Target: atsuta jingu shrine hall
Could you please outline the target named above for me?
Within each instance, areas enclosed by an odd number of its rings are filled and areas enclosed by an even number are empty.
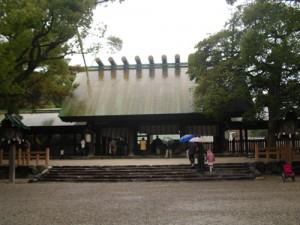
[[[247,129],[266,129],[267,123],[263,122],[252,127],[248,124],[246,125],[237,119],[246,108],[243,104],[237,103],[233,106],[233,110],[228,110],[228,118],[220,122],[209,119],[195,111],[193,91],[196,83],[188,77],[187,70],[188,64],[180,62],[180,55],[175,55],[174,63],[168,63],[167,57],[163,55],[159,63],[155,62],[152,56],[148,57],[148,63],[141,62],[139,56],[135,57],[135,64],[129,64],[126,56],[122,58],[123,65],[117,65],[113,58],[109,58],[110,65],[104,65],[100,59],[96,59],[98,66],[90,68],[88,72],[77,73],[74,83],[74,87],[71,93],[65,100],[62,109],[46,109],[29,112],[24,111],[20,114],[22,123],[31,128],[25,131],[25,138],[30,141],[32,151],[37,151],[49,147],[51,156],[58,156],[62,150],[69,156],[77,155],[81,137],[86,139],[90,155],[108,155],[108,144],[112,139],[116,138],[126,144],[127,151],[118,154],[135,155],[140,155],[139,140],[144,137],[147,141],[147,153],[152,155],[150,143],[159,135],[160,137],[169,136],[174,139],[173,149],[175,154],[185,154],[184,144],[178,142],[179,137],[188,134],[208,137],[206,145],[212,147],[216,153],[228,152],[228,147],[224,144],[227,138],[226,134],[228,130],[238,130],[238,139],[247,141]],[[248,152],[254,151],[246,146],[244,150]],[[4,111],[0,117],[4,118]]]

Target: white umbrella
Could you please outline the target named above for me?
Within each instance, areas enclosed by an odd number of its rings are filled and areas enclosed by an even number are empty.
[[[162,140],[163,143],[167,145],[169,145],[173,144],[174,140],[172,138],[168,137],[164,137]]]

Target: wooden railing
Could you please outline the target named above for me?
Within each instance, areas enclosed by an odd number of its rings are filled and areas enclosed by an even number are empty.
[[[257,144],[255,147],[255,161],[259,161],[264,160],[262,161],[269,162],[270,160],[274,160],[279,161],[286,157],[284,157],[285,152],[284,149],[285,148],[280,147],[268,148],[270,147],[259,148]]]
[[[47,166],[49,165],[50,157],[50,149],[48,148],[47,147],[45,151],[37,151],[31,152],[30,150],[24,151],[23,152],[20,148],[18,151],[16,156],[17,164],[18,165],[30,165],[31,160],[35,158],[35,162],[36,166],[40,165],[40,160],[44,160],[45,161],[45,165]],[[0,149],[0,165],[2,165],[4,160],[4,153],[3,149]]]
[[[295,147],[291,148],[292,150],[292,159],[295,160],[300,160],[300,147]]]
[[[255,147],[255,161],[262,161],[269,162],[273,160],[277,161],[285,161],[291,163],[292,161],[297,159],[298,161],[300,158],[300,148],[298,147],[290,147],[289,143],[287,142],[284,146],[278,147],[269,148],[267,147],[259,147],[257,144]]]
[[[264,140],[250,140],[246,141],[242,140],[236,140],[226,141],[225,144],[226,144],[225,151],[234,154],[239,155],[255,154],[255,147],[257,144],[260,148],[264,148],[267,147],[267,140],[263,139]],[[291,146],[294,148],[300,148],[300,140],[298,139],[293,139],[295,140],[291,140]],[[276,147],[284,147],[285,141],[283,140],[280,140],[276,141]]]

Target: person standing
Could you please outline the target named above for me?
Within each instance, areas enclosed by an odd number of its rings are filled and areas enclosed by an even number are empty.
[[[86,143],[84,138],[82,138],[80,144],[80,154],[81,156],[85,156],[85,151]]]
[[[144,156],[146,152],[147,148],[147,143],[145,139],[146,138],[142,138],[140,142],[140,146],[141,154],[142,155]]]
[[[117,143],[115,139],[112,139],[109,144],[109,152],[112,156],[116,156],[117,150]]]
[[[161,149],[161,148],[163,144],[162,140],[160,139],[158,135],[157,135],[155,140],[152,141],[152,152],[153,150],[152,154],[160,155]]]
[[[189,160],[192,168],[193,167],[195,166],[195,156],[197,149],[197,145],[193,142],[189,142],[187,146],[188,150],[188,151]]]
[[[165,158],[172,158],[172,152],[173,148],[172,150],[172,144],[171,143],[167,143],[166,146],[166,153]]]
[[[200,170],[203,171],[205,170],[205,152],[204,147],[202,143],[198,143],[198,165]]]
[[[205,158],[207,158],[207,162],[209,167],[209,171],[212,172],[213,168],[213,165],[215,161],[215,157],[211,149],[208,149],[207,153],[207,157]]]

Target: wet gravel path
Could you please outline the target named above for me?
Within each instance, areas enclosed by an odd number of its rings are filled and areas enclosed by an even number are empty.
[[[0,183],[0,224],[7,225],[21,224],[26,225],[38,224],[91,225],[97,224],[106,225],[120,224],[124,225],[145,224],[188,224],[195,224],[250,225],[254,224],[267,225],[300,225],[300,181],[283,183],[279,176],[270,176],[261,181],[222,181],[200,182],[156,182],[124,183],[35,183],[31,184],[23,183],[16,184]]]

